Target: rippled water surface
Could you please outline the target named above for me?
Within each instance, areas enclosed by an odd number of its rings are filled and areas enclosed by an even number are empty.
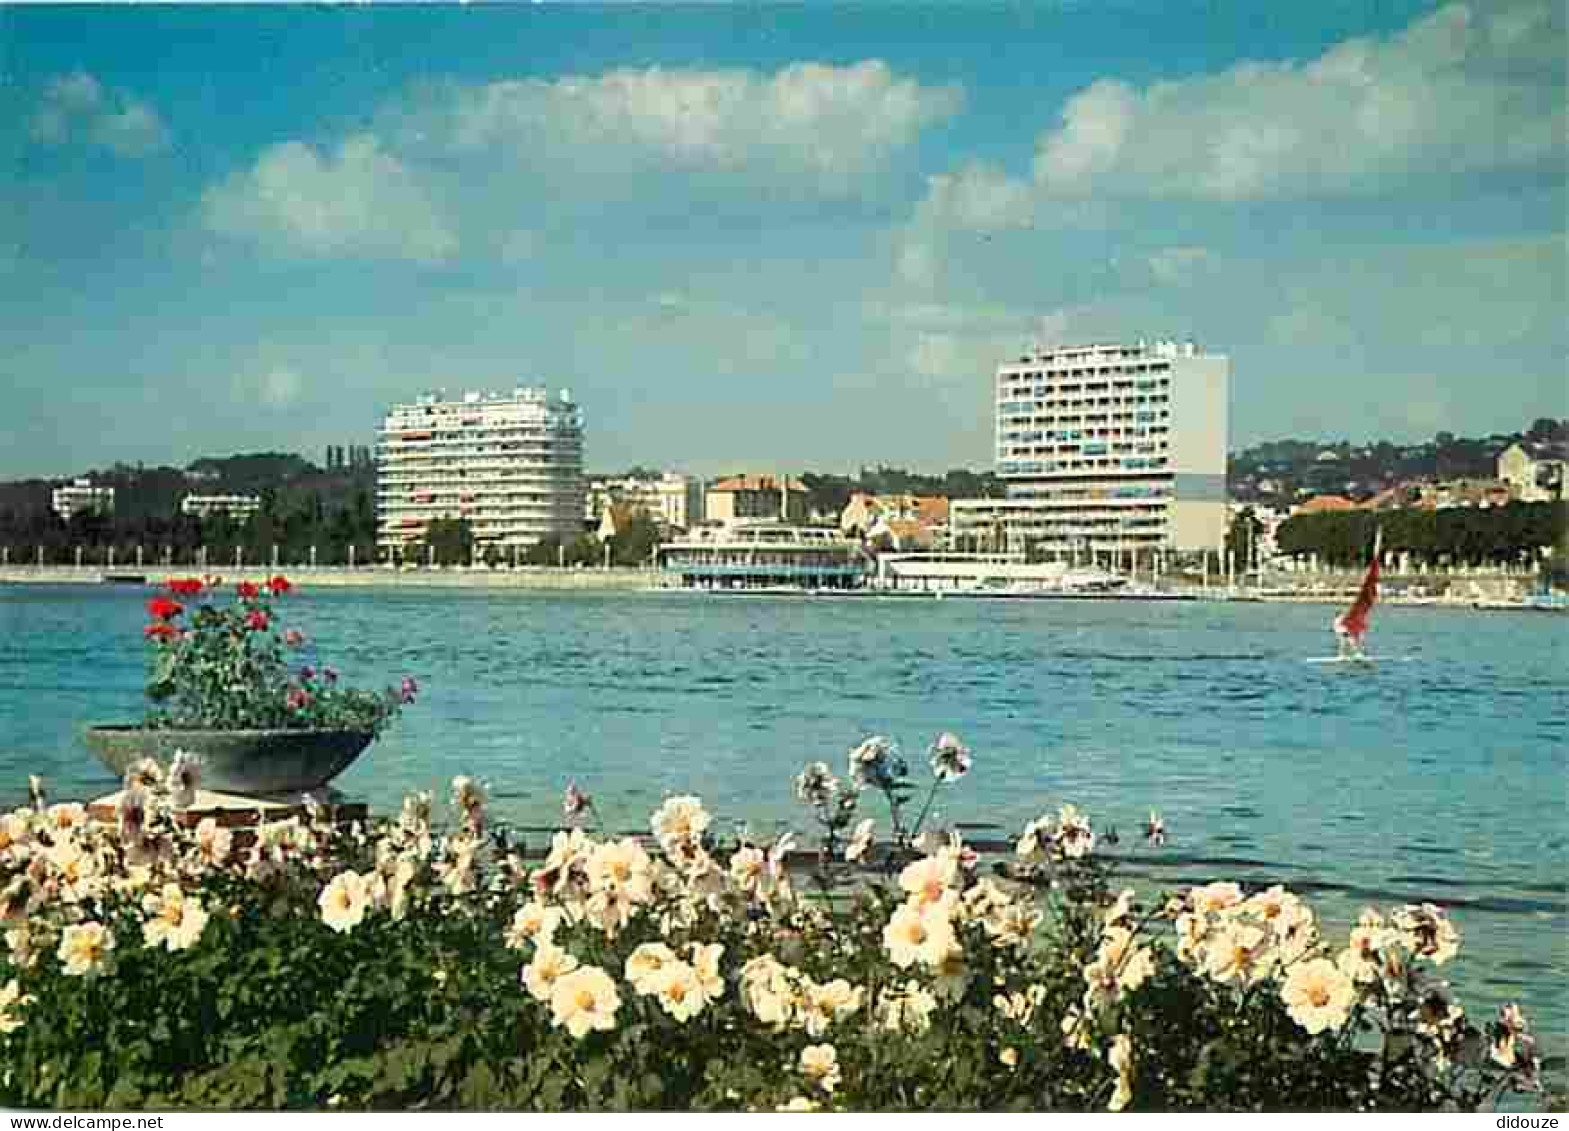
[[[975,771],[939,797],[940,820],[981,824],[975,835],[1000,835],[1065,799],[1131,834],[1152,805],[1164,813],[1172,840],[1144,874],[1162,884],[1219,878],[1280,879],[1310,893],[1327,918],[1345,923],[1362,903],[1431,900],[1450,907],[1467,940],[1453,978],[1471,1005],[1524,1000],[1561,1055],[1569,1002],[1569,776],[1569,622],[1552,614],[1393,607],[1380,610],[1370,650],[1396,660],[1365,670],[1302,662],[1332,651],[1326,607],[1262,604],[721,597],[673,593],[583,595],[345,590],[297,593],[281,609],[352,683],[377,685],[413,673],[422,699],[335,784],[385,809],[410,788],[435,788],[459,771],[489,779],[503,814],[523,824],[551,824],[566,780],[576,777],[618,825],[640,825],[665,791],[699,792],[723,819],[806,830],[789,785],[803,761],[822,758],[841,768],[847,748],[871,732],[896,736],[920,773],[925,745],[939,729],[953,729],[975,750]],[[140,716],[145,592],[128,588],[0,587],[0,802],[15,803],[30,771],[45,773],[58,795],[93,796],[115,787],[78,738],[83,724]]]

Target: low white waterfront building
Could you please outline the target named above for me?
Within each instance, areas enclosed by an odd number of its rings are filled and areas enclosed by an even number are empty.
[[[390,408],[379,431],[377,450],[377,539],[384,557],[420,542],[434,519],[467,519],[477,548],[529,547],[550,534],[567,540],[583,531],[582,413],[565,390],[553,397],[543,388],[519,387],[510,393],[468,392],[454,400],[436,392]]]
[[[259,511],[261,504],[260,496],[241,494],[191,494],[183,497],[180,504],[180,513],[205,518],[217,515],[225,515],[237,521],[244,521]]]
[[[836,528],[793,525],[772,521],[733,521],[723,525],[702,528],[681,539],[658,546],[658,565],[671,579],[683,587],[717,589],[756,589],[763,588],[836,589],[860,587],[870,566],[857,540],[846,538]]]

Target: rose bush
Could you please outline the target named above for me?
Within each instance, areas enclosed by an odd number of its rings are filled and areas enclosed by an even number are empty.
[[[49,1108],[976,1109],[1474,1109],[1539,1084],[1535,1040],[1517,1007],[1481,1024],[1467,1017],[1437,976],[1460,944],[1454,925],[1431,904],[1366,912],[1346,940],[1325,938],[1309,905],[1279,886],[1252,892],[1223,881],[1151,899],[1117,885],[1090,818],[1065,803],[1027,825],[1005,860],[985,860],[953,833],[923,832],[901,816],[909,774],[892,743],[876,738],[852,750],[846,780],[815,764],[796,781],[801,799],[832,833],[814,852],[792,852],[793,838],[722,841],[697,797],[666,798],[642,838],[602,834],[592,799],[574,783],[563,806],[572,822],[538,855],[488,819],[485,787],[465,777],[453,781],[451,822],[436,823],[430,794],[411,795],[398,815],[373,827],[341,826],[322,808],[240,834],[205,820],[189,830],[176,820],[165,778],[133,782],[116,824],[93,824],[79,805],[34,803],[0,819],[0,915],[7,929],[0,967],[0,1105]],[[836,838],[870,790],[890,799],[894,832],[881,843],[864,816],[846,844]],[[970,768],[970,751],[946,734],[933,744],[934,792]]]
[[[146,692],[152,703],[145,720],[148,727],[211,730],[250,729],[329,729],[379,733],[414,696],[417,688],[411,677],[379,693],[340,686],[335,669],[291,662],[290,655],[307,645],[302,631],[280,627],[271,603],[295,588],[285,577],[275,576],[261,584],[243,581],[236,586],[236,602],[224,608],[214,602],[220,579],[173,579],[147,606],[151,621],[143,631],[151,649]]]

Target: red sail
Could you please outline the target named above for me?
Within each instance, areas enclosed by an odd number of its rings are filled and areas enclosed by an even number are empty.
[[[1353,638],[1361,638],[1368,629],[1371,610],[1377,597],[1381,550],[1381,530],[1375,537],[1375,544],[1372,559],[1356,598],[1341,620],[1342,625]]]

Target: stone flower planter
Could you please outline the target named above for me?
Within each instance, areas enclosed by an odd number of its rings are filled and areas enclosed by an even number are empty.
[[[214,791],[245,794],[296,794],[322,787],[351,764],[375,737],[370,731],[309,730],[201,730],[149,729],[135,725],[98,725],[87,727],[84,738],[89,748],[117,778],[139,760],[150,756],[166,768],[178,749],[200,757],[200,787]]]

